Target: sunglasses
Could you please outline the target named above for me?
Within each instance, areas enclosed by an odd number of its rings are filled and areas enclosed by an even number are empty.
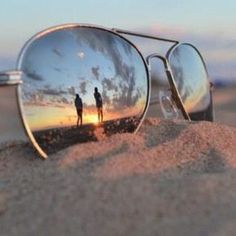
[[[1,147],[5,147],[8,143],[30,141],[43,159],[47,158],[48,154],[54,153],[73,144],[97,140],[99,132],[107,136],[117,133],[128,132],[137,132],[147,112],[149,105],[153,103],[151,99],[151,86],[157,88],[158,103],[163,116],[167,118],[175,118],[182,117],[187,120],[204,120],[213,121],[213,108],[211,88],[205,63],[199,51],[192,45],[188,43],[181,43],[175,40],[163,38],[117,29],[108,29],[98,26],[75,24],[66,24],[47,29],[35,35],[25,44],[18,57],[16,70],[0,73],[0,105],[1,109],[0,122],[1,135],[0,140]],[[135,44],[132,37],[166,43],[170,45],[165,56],[155,53],[151,53],[146,56]],[[166,81],[160,78],[152,78],[153,67],[152,62],[156,59],[160,60],[163,64],[166,77]],[[167,85],[167,90],[163,88]]]

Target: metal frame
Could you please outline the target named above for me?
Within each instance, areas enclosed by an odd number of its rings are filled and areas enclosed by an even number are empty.
[[[166,42],[177,44],[179,43],[179,41],[171,39],[170,39],[159,37],[152,35],[148,34],[144,34],[136,32],[125,30],[120,29],[116,28],[112,28],[113,31],[118,33],[120,34],[124,34],[140,37],[152,39]]]
[[[0,86],[4,86],[17,85],[21,84],[22,82],[19,76],[22,73],[20,69],[21,69],[22,61],[27,50],[32,43],[39,38],[45,35],[62,29],[73,28],[86,28],[97,29],[105,31],[115,35],[121,38],[133,46],[138,53],[142,59],[145,69],[147,77],[147,97],[145,106],[144,111],[141,118],[140,123],[135,131],[136,133],[141,125],[146,115],[150,102],[151,80],[151,75],[150,60],[153,58],[158,58],[163,62],[168,79],[171,88],[173,99],[177,106],[182,112],[185,119],[190,120],[189,116],[185,109],[181,98],[176,86],[171,69],[169,63],[168,59],[170,55],[174,48],[180,45],[179,41],[171,39],[164,38],[151,35],[118,29],[114,28],[110,29],[100,26],[93,25],[89,24],[78,24],[65,24],[48,28],[36,34],[32,37],[26,42],[21,50],[19,55],[17,61],[16,71],[12,71],[4,72],[0,73]],[[167,42],[173,44],[168,51],[166,56],[159,55],[154,53],[148,56],[145,60],[142,54],[134,43],[133,43],[122,34],[157,40]],[[17,101],[19,108],[20,112],[20,116],[22,121],[25,132],[29,138],[30,141],[43,159],[47,159],[47,155],[40,147],[34,137],[27,122],[24,114],[22,101],[21,98],[21,90],[18,85],[17,92]],[[198,50],[194,47],[199,54],[204,64],[206,69],[206,66],[202,57]]]
[[[165,57],[161,56],[158,54],[152,54],[147,57],[147,60],[149,66],[150,64],[150,60],[154,58],[157,58],[161,60],[164,66],[165,70],[171,90],[172,94],[172,97],[176,104],[176,105],[181,111],[183,115],[186,120],[190,120],[190,118],[184,107],[184,105],[183,103],[175,82],[173,78],[173,75],[168,61]]]

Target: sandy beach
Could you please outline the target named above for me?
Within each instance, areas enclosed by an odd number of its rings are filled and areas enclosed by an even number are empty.
[[[236,85],[232,85],[230,86],[221,88],[217,88],[213,90],[213,94],[215,111],[215,119],[216,121],[227,125],[230,126],[236,127]]]
[[[138,134],[118,134],[108,138],[102,138],[97,142],[75,145],[50,156],[47,162],[37,158],[32,148],[26,145],[12,147],[0,152],[0,223],[1,235],[147,235],[235,235],[236,229],[236,170],[236,129],[222,124],[205,122],[166,121],[150,118],[145,120],[144,124]]]

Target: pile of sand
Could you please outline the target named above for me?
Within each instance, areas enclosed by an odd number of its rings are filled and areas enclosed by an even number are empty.
[[[120,134],[92,143],[74,146],[53,155],[46,161],[40,160],[29,146],[16,146],[0,152],[0,235],[135,235],[235,235],[236,225],[236,129],[214,123],[203,122],[197,123],[163,121],[148,119],[138,134]]]

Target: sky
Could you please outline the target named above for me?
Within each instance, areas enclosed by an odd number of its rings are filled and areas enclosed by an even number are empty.
[[[0,70],[7,70],[15,67],[16,58],[25,42],[34,34],[44,29],[55,25],[67,23],[87,23],[136,31],[171,37],[184,41],[189,41],[195,44],[200,50],[207,64],[210,76],[212,80],[221,79],[236,79],[236,0],[230,0],[221,1],[213,0],[200,0],[196,1],[190,0],[102,0],[39,0],[1,0],[0,19],[1,36],[0,39]]]

